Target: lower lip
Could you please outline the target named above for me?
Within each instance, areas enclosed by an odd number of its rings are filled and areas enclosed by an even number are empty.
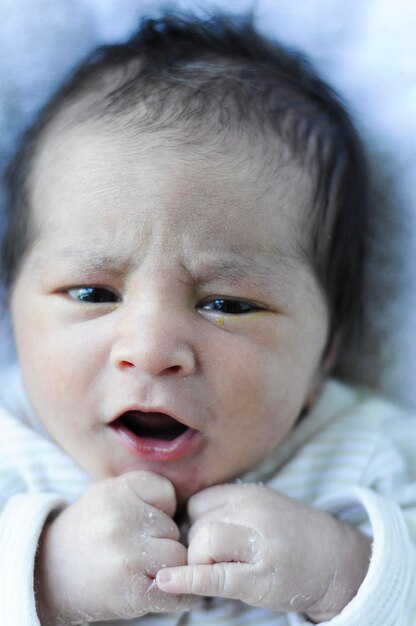
[[[172,440],[163,440],[152,438],[141,438],[128,429],[121,424],[117,424],[112,427],[119,440],[120,444],[128,451],[137,457],[144,460],[163,461],[174,461],[192,453],[195,449],[200,435],[199,431],[188,429],[178,437]]]

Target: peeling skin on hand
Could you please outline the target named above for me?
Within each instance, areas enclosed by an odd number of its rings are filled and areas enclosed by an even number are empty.
[[[368,568],[368,540],[351,527],[346,527],[327,514],[291,499],[266,487],[252,484],[231,484],[211,487],[193,496],[188,504],[191,524],[187,565],[160,570],[155,577],[159,588],[167,593],[196,595],[237,599],[250,605],[282,612],[298,612],[306,614],[314,623],[331,619],[340,612],[356,593]],[[322,546],[315,540],[323,531],[328,539],[327,546]],[[337,585],[330,584],[336,571]],[[343,570],[338,573],[339,563]]]

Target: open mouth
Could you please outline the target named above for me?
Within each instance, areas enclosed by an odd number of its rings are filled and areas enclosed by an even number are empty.
[[[146,413],[139,411],[127,411],[116,420],[115,425],[124,429],[130,432],[141,439],[148,439],[164,441],[173,441],[185,433],[188,429],[188,427],[167,414],[161,413]]]
[[[119,442],[123,448],[140,460],[149,461],[175,461],[185,456],[194,454],[203,444],[203,437],[199,431],[187,426],[171,416],[162,412],[149,412],[138,410],[127,410],[110,424]]]

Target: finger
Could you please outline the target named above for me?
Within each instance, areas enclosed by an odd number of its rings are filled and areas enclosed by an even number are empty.
[[[137,534],[144,538],[151,537],[178,540],[180,533],[176,524],[169,515],[169,511],[174,511],[176,506],[176,498],[174,488],[170,481],[154,473],[145,471],[137,471],[127,473],[117,478],[112,480],[112,486],[117,498],[123,505],[121,511],[125,525],[137,527]]]
[[[196,519],[188,531],[188,544],[190,544],[197,533],[199,533],[201,529],[208,525],[217,523],[228,524],[236,524],[240,526],[241,515],[237,514],[240,512],[234,510],[230,511],[230,508],[222,507],[208,512]]]
[[[155,613],[172,612],[182,612],[187,611],[196,606],[199,602],[198,598],[194,595],[176,594],[166,593],[159,588],[155,580],[153,580],[146,592],[145,597],[146,611]]]
[[[187,550],[183,545],[176,541],[168,539],[155,539],[151,538],[141,546],[141,569],[149,578],[155,578],[158,571],[166,567],[182,566],[187,564]]]
[[[215,522],[203,525],[192,537],[188,550],[188,565],[209,563],[226,562],[252,563],[257,560],[259,541],[259,535],[254,529],[247,527],[229,523]]]
[[[132,490],[142,501],[166,513],[170,517],[174,516],[176,509],[176,496],[174,488],[171,482],[166,478],[152,472],[146,471],[135,471],[124,474],[120,478],[128,488]]]
[[[159,588],[167,593],[182,594],[189,594],[237,599],[243,600],[247,591],[241,583],[244,578],[249,581],[253,567],[252,565],[241,563],[217,563],[209,565],[192,565],[160,570],[156,577],[156,582]]]
[[[180,532],[175,522],[167,515],[162,511],[148,505],[141,505],[145,507],[136,517],[136,533],[140,540],[145,541],[152,538],[159,539],[167,539],[177,541],[180,536]]]
[[[222,507],[228,504],[231,498],[235,493],[235,488],[241,487],[241,485],[232,485],[227,484],[223,485],[218,485],[207,488],[197,493],[190,498],[188,504],[188,513],[191,523],[203,515],[211,511]]]

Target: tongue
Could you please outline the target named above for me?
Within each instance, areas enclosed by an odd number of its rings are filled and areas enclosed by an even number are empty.
[[[142,413],[138,411],[129,411],[122,416],[121,420],[124,426],[133,432],[139,437],[144,438],[151,438],[163,440],[171,440],[175,439],[185,431],[187,427],[168,415],[161,413]]]

